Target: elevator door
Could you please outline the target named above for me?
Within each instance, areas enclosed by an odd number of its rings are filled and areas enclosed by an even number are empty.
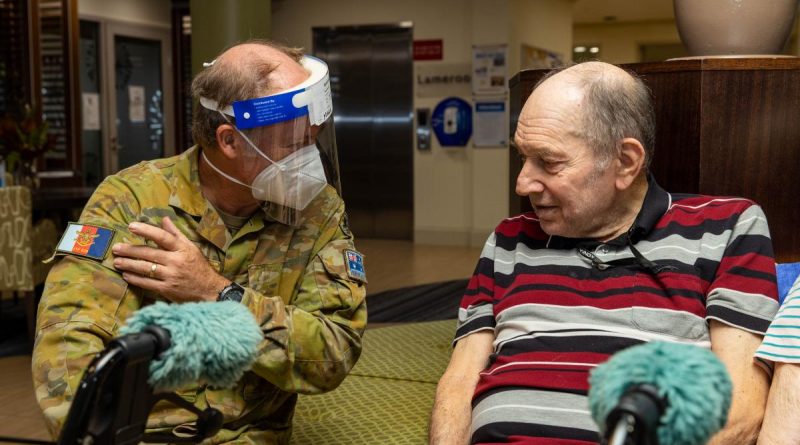
[[[362,26],[313,29],[313,53],[329,64],[339,162],[343,194],[350,221],[350,226],[357,237],[407,239],[412,239],[413,224],[412,79],[412,27],[393,26]]]

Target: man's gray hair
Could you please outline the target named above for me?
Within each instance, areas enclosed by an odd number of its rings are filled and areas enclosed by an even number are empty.
[[[195,143],[205,148],[217,148],[216,131],[219,126],[228,122],[219,112],[206,109],[197,102],[201,96],[216,101],[220,110],[236,101],[258,97],[266,93],[270,87],[268,83],[269,75],[277,65],[258,59],[241,60],[234,63],[216,61],[210,64],[192,79],[191,92],[195,100],[192,121],[192,135]],[[267,46],[287,54],[292,60],[299,62],[303,55],[301,49],[286,47],[267,40],[251,40],[243,43],[250,44],[255,44]],[[244,132],[253,137],[256,129]],[[228,117],[229,121],[233,124],[233,117]],[[221,55],[230,48],[226,48]]]
[[[654,155],[655,135],[655,114],[650,90],[635,73],[625,70],[629,76],[611,75],[605,70],[584,67],[574,78],[584,91],[583,110],[579,127],[570,132],[586,142],[595,150],[602,164],[606,164],[618,154],[623,138],[633,138],[639,141],[645,149],[645,171],[647,171]],[[565,70],[568,66],[551,71],[537,83],[537,86],[556,73]]]

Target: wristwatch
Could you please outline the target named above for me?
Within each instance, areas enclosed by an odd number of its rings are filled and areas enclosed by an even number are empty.
[[[240,303],[244,295],[245,289],[241,286],[235,282],[231,282],[230,284],[225,287],[219,292],[218,296],[217,301],[234,301]]]

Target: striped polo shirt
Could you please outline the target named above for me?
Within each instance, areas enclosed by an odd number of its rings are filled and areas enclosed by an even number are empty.
[[[494,330],[494,350],[487,368],[481,373],[472,401],[472,443],[511,443],[573,445],[599,442],[598,429],[590,417],[587,397],[589,372],[616,352],[644,342],[660,340],[710,347],[708,320],[713,319],[763,336],[778,307],[773,253],[766,220],[761,208],[747,199],[668,194],[651,179],[642,208],[629,232],[607,243],[546,235],[533,212],[504,220],[487,241],[461,303],[455,342],[476,331]]]
[[[774,362],[800,363],[800,276],[788,293],[784,302],[767,332],[761,345],[756,353],[756,357]]]

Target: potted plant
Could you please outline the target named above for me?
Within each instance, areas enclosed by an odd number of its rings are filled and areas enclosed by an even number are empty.
[[[726,56],[730,57],[780,54],[791,33],[798,6],[798,0],[674,0],[676,24],[681,38],[691,56]]]
[[[36,162],[39,157],[55,147],[56,139],[54,135],[48,134],[49,124],[29,105],[25,105],[22,117],[18,118],[8,113],[0,118],[0,158],[5,164],[6,171],[13,180],[13,185],[23,185],[31,187],[37,187],[36,172]]]

